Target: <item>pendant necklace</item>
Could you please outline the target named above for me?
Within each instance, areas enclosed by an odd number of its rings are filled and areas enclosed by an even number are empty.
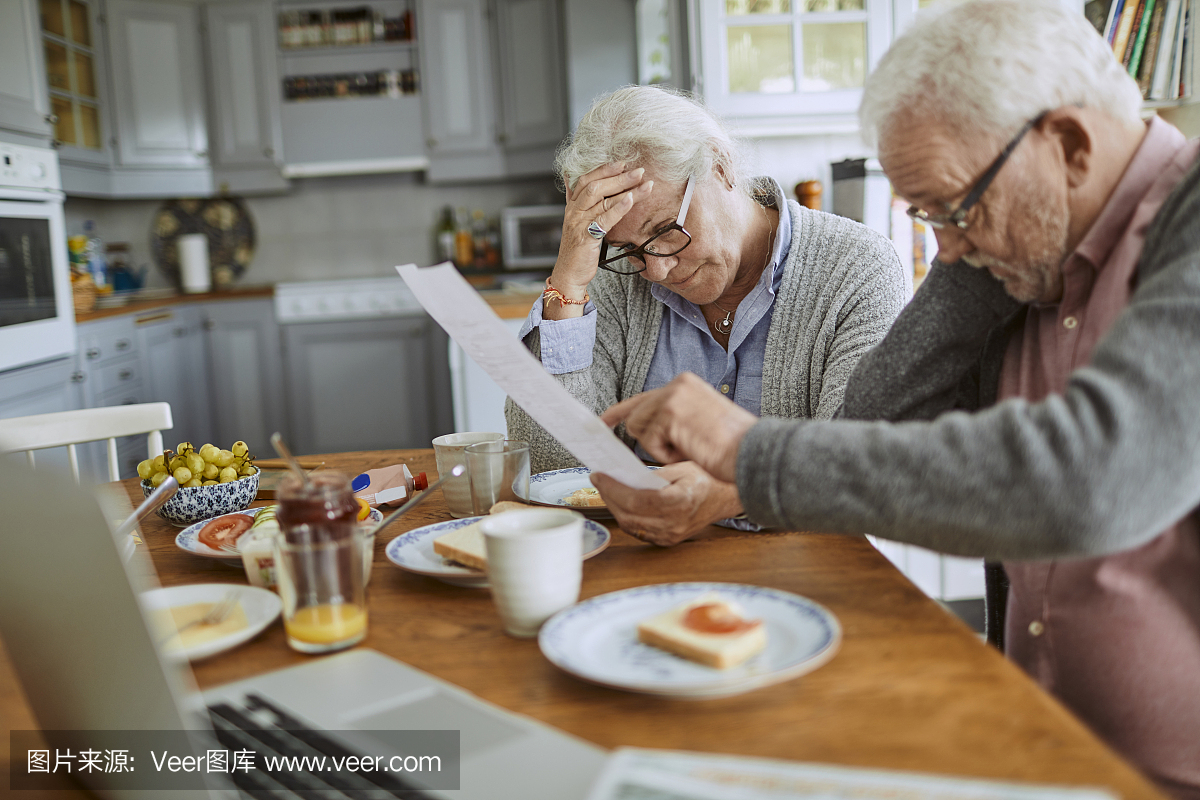
[[[733,324],[733,318],[736,308],[732,310],[727,310],[714,301],[711,304],[726,314],[724,318],[712,324],[713,329],[718,335],[728,336],[732,330]],[[770,262],[773,252],[773,247],[775,236],[775,232],[772,228],[769,240],[767,261],[764,265],[764,269]]]

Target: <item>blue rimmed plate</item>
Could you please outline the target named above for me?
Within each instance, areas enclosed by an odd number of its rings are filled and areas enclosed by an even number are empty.
[[[530,502],[535,505],[571,509],[579,512],[589,519],[611,519],[612,515],[605,505],[587,507],[570,505],[563,498],[582,488],[594,488],[590,480],[591,470],[586,467],[574,467],[539,473],[530,477]],[[660,467],[646,467],[651,470]]]
[[[387,558],[398,567],[407,571],[435,578],[452,585],[474,588],[484,588],[489,586],[486,573],[459,565],[442,557],[433,550],[433,542],[438,536],[481,520],[481,515],[438,523],[418,528],[398,536],[389,543],[386,549]],[[587,560],[604,550],[611,540],[611,533],[601,525],[590,520],[584,520],[583,541],[583,559]]]
[[[833,614],[821,605],[793,593],[745,584],[695,582],[651,585],[600,595],[563,610],[546,622],[539,633],[539,645],[546,658],[564,671],[590,682],[634,692],[681,698],[702,698],[735,695],[800,676],[824,664],[838,651],[842,629]],[[695,599],[708,592],[716,592],[740,605],[749,618],[761,618],[766,626],[767,644],[765,650],[738,667],[719,671],[638,642],[637,625],[645,619]]]
[[[242,557],[240,553],[213,549],[199,541],[198,536],[202,528],[218,516],[197,523],[186,528],[177,535],[175,540],[176,546],[185,551],[199,556],[233,562],[240,568],[242,562]],[[383,520],[382,514],[378,509],[372,508],[370,514],[364,522],[368,521],[376,525]],[[262,508],[255,508],[220,516],[231,516],[238,515],[247,516],[253,519]]]

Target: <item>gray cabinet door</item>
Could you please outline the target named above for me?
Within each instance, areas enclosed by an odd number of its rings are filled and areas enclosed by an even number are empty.
[[[561,50],[562,33],[559,0],[496,0],[497,51],[501,81],[501,142],[507,150],[535,147],[548,147],[550,155],[566,133],[566,105],[564,93],[564,62]]]
[[[253,454],[260,457],[272,457],[273,451],[268,440],[273,432],[280,431],[292,442],[286,420],[282,355],[279,327],[275,322],[273,300],[264,299],[232,301],[207,305],[205,326],[207,331],[213,401],[214,443],[224,448],[239,440],[245,441]]]
[[[282,326],[285,349],[286,385],[294,451],[303,454],[380,449],[429,447],[432,439],[452,428],[445,335],[423,314],[419,316],[366,321],[297,324]]]
[[[143,0],[107,0],[109,46],[116,125],[116,157],[119,165],[141,167],[208,168],[208,150],[204,111],[204,90],[197,8],[193,5]]]
[[[251,2],[211,3],[204,7],[210,107],[209,124],[211,152],[215,183],[224,183],[234,192],[261,189],[282,189],[288,186],[279,169],[282,159],[279,80],[275,54],[275,18],[271,3],[265,0]]]
[[[198,306],[159,309],[139,315],[135,320],[144,372],[144,402],[167,402],[171,404],[174,427],[169,434],[164,435],[165,443],[172,448],[179,442],[190,441],[198,448],[204,443],[213,441],[211,418],[211,384],[207,346],[203,322],[203,308]]]
[[[34,0],[6,0],[0,3],[0,128],[49,140],[53,128],[48,121],[49,106],[41,45],[41,34]]]
[[[77,380],[74,359],[66,358],[0,373],[0,419],[73,410],[82,408],[81,383]],[[66,447],[35,452],[35,463],[38,468],[47,467],[66,472],[69,466]],[[90,474],[92,469],[92,453],[81,447],[79,454],[81,474]]]
[[[486,0],[423,0],[418,7],[417,22],[419,30],[423,110],[430,163],[429,176],[432,181],[477,177],[495,177],[503,174],[503,160],[495,128],[495,85],[492,79],[491,39],[486,23]]]

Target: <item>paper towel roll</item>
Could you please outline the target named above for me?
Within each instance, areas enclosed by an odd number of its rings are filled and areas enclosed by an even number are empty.
[[[189,293],[203,293],[211,290],[211,273],[208,252],[208,240],[204,233],[181,235],[177,241],[178,254],[183,290]]]

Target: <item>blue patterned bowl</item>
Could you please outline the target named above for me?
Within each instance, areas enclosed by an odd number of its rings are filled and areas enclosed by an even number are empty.
[[[246,509],[256,498],[259,485],[260,471],[252,475],[228,483],[188,488],[183,486],[156,511],[159,516],[177,526],[186,527],[209,518]],[[140,485],[146,498],[154,491],[148,480],[142,480]]]

